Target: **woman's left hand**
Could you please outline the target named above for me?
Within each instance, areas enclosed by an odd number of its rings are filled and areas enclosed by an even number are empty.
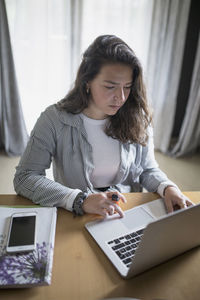
[[[164,199],[167,210],[168,213],[172,212],[175,210],[189,207],[190,206],[194,205],[191,200],[190,200],[180,192],[177,188],[170,186],[166,188],[165,191]]]

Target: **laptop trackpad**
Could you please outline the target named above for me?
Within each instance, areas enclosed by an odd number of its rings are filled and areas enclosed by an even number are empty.
[[[137,208],[136,208],[126,211],[125,212],[125,217],[119,220],[129,229],[133,229],[139,226],[145,226],[149,223],[155,219],[147,212],[141,207]]]

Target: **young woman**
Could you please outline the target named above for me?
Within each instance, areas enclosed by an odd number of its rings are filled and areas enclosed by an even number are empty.
[[[154,157],[153,137],[151,123],[151,116],[146,97],[141,65],[131,48],[117,36],[105,35],[97,37],[84,54],[77,75],[74,87],[60,102],[47,108],[40,116],[32,132],[26,149],[16,170],[14,184],[16,192],[44,206],[57,206],[72,211],[77,215],[82,215],[86,213],[92,213],[104,216],[118,212],[122,218],[123,212],[119,206],[112,200],[113,194],[117,195],[125,203],[125,197],[120,193],[141,191],[143,187],[149,191],[159,193],[163,197],[168,211],[173,211],[173,207],[177,205],[182,208],[193,204],[180,191],[176,185],[168,179],[166,175],[159,169]],[[45,177],[45,171],[53,162],[53,171],[55,182]]]

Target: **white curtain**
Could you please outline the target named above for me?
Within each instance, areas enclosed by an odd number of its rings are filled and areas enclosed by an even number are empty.
[[[101,34],[115,34],[125,40],[136,52],[146,71],[148,44],[149,44],[153,4],[154,0],[57,0],[6,0],[10,28],[20,92],[25,120],[29,133],[42,110],[49,105],[56,102],[66,94],[74,80],[77,69],[81,59],[81,54],[96,37]]]
[[[106,34],[114,34],[120,37],[130,45],[140,59],[142,63],[144,70],[146,70],[147,58],[151,27],[153,6],[154,0],[100,0],[102,1],[94,0],[84,0],[82,22],[81,51],[82,53],[88,45],[99,35]]]
[[[166,1],[155,0],[154,2],[151,37],[148,61],[148,90],[152,100],[152,104],[154,111],[154,136],[155,148],[167,153],[169,149],[173,127],[176,108],[176,102],[180,77],[187,26],[190,4],[190,0],[164,0]]]
[[[64,0],[55,1],[53,0],[6,0],[6,4],[10,29],[17,75],[23,110],[28,131],[31,131],[38,116],[45,107],[57,101],[65,95],[70,85],[71,79],[71,2]]]

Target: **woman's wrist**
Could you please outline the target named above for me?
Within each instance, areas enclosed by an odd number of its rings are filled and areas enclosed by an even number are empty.
[[[163,191],[163,195],[165,196],[166,192],[167,189],[171,187],[175,187],[171,185],[169,185],[165,187]]]
[[[172,185],[167,185],[169,186],[166,186],[163,192],[164,198],[166,195],[167,189],[169,192],[169,189],[172,190],[176,189],[175,190],[177,193],[179,190],[176,186]]]
[[[72,207],[74,215],[75,216],[83,216],[85,213],[83,209],[83,205],[84,201],[87,197],[87,193],[82,193],[82,192],[78,194],[75,199]]]

